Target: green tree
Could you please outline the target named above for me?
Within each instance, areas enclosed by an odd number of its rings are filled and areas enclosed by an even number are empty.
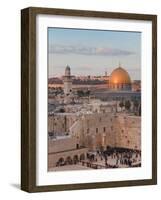
[[[84,96],[84,91],[82,90],[78,90],[77,93],[78,96],[80,97]]]
[[[65,109],[64,108],[60,108],[59,112],[62,113],[66,112],[65,111]]]
[[[91,95],[90,94],[90,90],[87,90],[86,93],[87,96]]]
[[[141,103],[139,106],[139,116],[141,116]]]
[[[131,102],[128,100],[126,101],[125,102],[125,109],[129,111],[131,106]]]
[[[139,107],[139,103],[136,99],[133,103],[135,113],[136,112],[138,112]]]
[[[122,108],[124,107],[124,102],[122,101],[120,101],[119,105],[121,109],[122,112]]]

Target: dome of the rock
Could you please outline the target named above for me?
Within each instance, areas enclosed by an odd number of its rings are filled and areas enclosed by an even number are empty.
[[[110,76],[110,89],[119,90],[131,90],[131,80],[129,75],[127,71],[121,67],[119,67],[114,70],[113,71]]]

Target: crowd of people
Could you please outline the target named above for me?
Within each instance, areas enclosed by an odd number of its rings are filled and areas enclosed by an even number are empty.
[[[99,151],[91,153],[93,152],[87,154],[87,160],[91,163],[96,163],[94,164],[100,163],[98,164],[102,163],[106,168],[110,168],[127,167],[136,167],[141,166],[141,152],[137,150],[133,150],[117,148],[108,148],[107,150],[103,151],[97,150]]]
[[[86,158],[80,159],[77,157],[75,156],[72,160],[69,156],[65,161],[63,158],[60,158],[56,165],[58,168],[58,166],[82,164],[80,165],[95,169],[108,168],[114,168],[133,167],[137,167],[141,166],[141,152],[137,150],[126,149],[120,148],[114,148],[110,147],[105,150],[99,150],[92,152],[87,153]]]

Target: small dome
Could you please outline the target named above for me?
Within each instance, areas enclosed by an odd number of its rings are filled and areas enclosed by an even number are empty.
[[[67,64],[66,69],[66,70],[70,70],[70,68]]]
[[[129,75],[127,71],[121,67],[119,67],[114,70],[113,71],[110,76],[110,84],[131,84],[131,80]]]

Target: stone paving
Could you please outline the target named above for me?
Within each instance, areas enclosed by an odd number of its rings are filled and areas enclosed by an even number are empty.
[[[82,164],[81,163],[77,163],[79,164],[67,165],[56,167],[52,168],[51,167],[49,171],[63,171],[78,170],[93,170],[93,169],[86,166],[82,166]]]

